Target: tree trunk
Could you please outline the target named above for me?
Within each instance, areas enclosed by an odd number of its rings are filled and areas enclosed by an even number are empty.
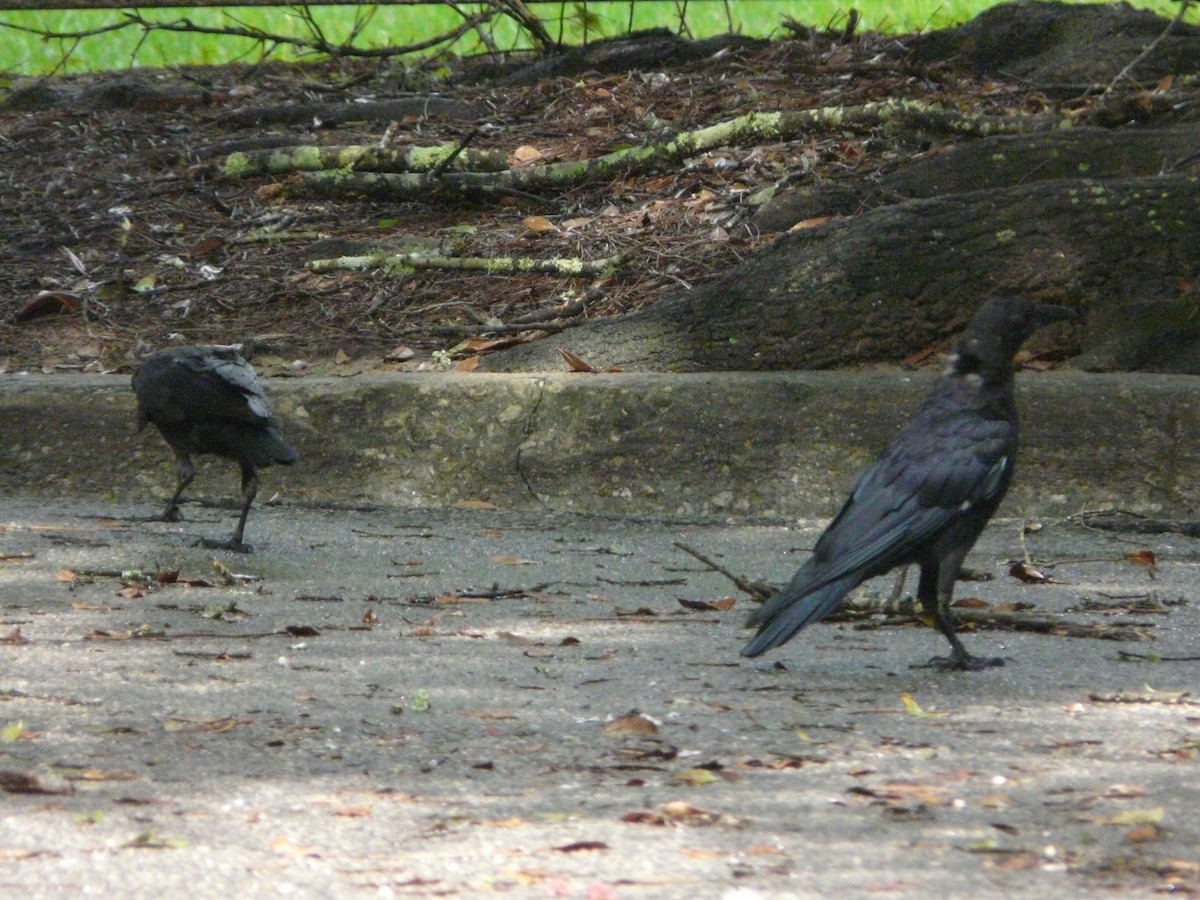
[[[1200,332],[1200,292],[1194,287],[1200,262],[1200,176],[1190,174],[1104,180],[1059,180],[908,201],[785,235],[771,247],[718,280],[659,304],[643,313],[579,328],[485,358],[484,369],[514,371],[562,368],[557,349],[568,349],[597,368],[652,369],[674,371],[800,369],[853,365],[881,359],[899,360],[948,339],[988,294],[1008,292],[1080,306],[1090,311],[1081,365],[1098,369],[1126,367],[1170,342],[1158,370],[1186,370]]]
[[[995,136],[960,145],[946,151],[930,154],[883,177],[878,183],[858,179],[798,187],[779,194],[756,212],[752,222],[763,231],[783,231],[806,219],[828,215],[853,215],[862,209],[903,200],[927,198],[988,188],[993,189],[1059,179],[1128,177],[1200,171],[1200,123],[1190,121],[1171,128],[1134,128],[1123,130],[1087,127],[1019,135]]]

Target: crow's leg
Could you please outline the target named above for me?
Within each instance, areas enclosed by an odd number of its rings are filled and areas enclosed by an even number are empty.
[[[244,530],[251,505],[257,494],[258,480],[255,468],[251,465],[243,464],[242,469],[242,490],[243,504],[236,529],[231,539],[233,543],[242,544]],[[242,545],[247,547],[249,553],[249,545]]]
[[[161,517],[161,521],[170,522],[179,521],[181,517],[179,513],[179,501],[183,492],[193,479],[195,474],[195,469],[190,456],[185,453],[178,453],[176,457],[175,465],[177,480],[176,487],[173,495],[170,499]]]
[[[951,645],[950,657],[933,657],[924,667],[937,669],[941,671],[976,671],[1005,664],[1002,658],[974,657],[967,652],[956,633],[950,611],[950,606],[955,582],[965,553],[955,553],[933,565],[922,563],[918,589],[918,598],[925,613],[933,618],[938,628]]]
[[[243,503],[239,519],[233,535],[226,541],[202,540],[201,545],[213,549],[224,549],[241,553],[253,553],[253,546],[243,543],[243,534],[249,511],[257,492],[258,480],[255,468],[248,464],[243,464],[241,486]]]

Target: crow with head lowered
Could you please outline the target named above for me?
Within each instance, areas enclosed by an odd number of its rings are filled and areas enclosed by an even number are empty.
[[[291,465],[298,455],[280,436],[277,420],[273,419],[253,368],[234,350],[220,347],[181,347],[155,353],[142,362],[131,380],[137,399],[138,431],[153,422],[175,455],[177,486],[161,518],[165,521],[178,521],[180,497],[195,475],[193,454],[214,454],[237,462],[241,470],[242,509],[235,531],[227,541],[201,540],[201,546],[247,553],[253,548],[243,542],[244,527],[258,487],[257,469],[276,463]]]
[[[1004,664],[1003,660],[970,656],[955,633],[949,605],[962,562],[999,505],[1012,480],[1018,447],[1018,420],[1013,391],[1013,357],[1027,338],[1046,324],[1079,316],[1068,307],[1034,304],[1018,298],[994,298],[978,310],[960,340],[944,375],[940,377],[920,408],[879,459],[860,478],[847,501],[819,539],[812,554],[787,585],[752,614],[746,624],[759,630],[741,653],[750,658],[788,642],[798,631],[828,615],[860,583],[900,566],[917,563],[920,570],[917,599],[951,645],[950,657],[930,660],[931,667],[971,671]]]

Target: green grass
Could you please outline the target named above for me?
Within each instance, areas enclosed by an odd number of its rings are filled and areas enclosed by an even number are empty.
[[[682,13],[688,32],[700,38],[732,30],[749,36],[778,36],[785,17],[818,27],[843,22],[850,6],[860,9],[863,28],[897,33],[927,30],[964,21],[994,2],[990,0],[867,0],[857,3],[834,0],[691,0],[685,6],[672,0],[633,4],[633,28],[660,26],[678,30]],[[158,32],[145,36],[136,27],[102,34],[79,41],[52,40],[0,26],[0,63],[9,74],[40,75],[56,71],[71,73],[144,67],[220,64],[236,60],[257,61],[263,57],[264,46],[250,39]],[[355,45],[384,46],[418,41],[446,32],[462,20],[452,10],[436,6],[377,7]],[[629,2],[541,4],[534,8],[553,35],[575,44],[589,37],[623,34],[631,23]],[[145,11],[146,18],[161,21],[187,20],[208,27],[249,26],[272,33],[305,36],[309,28],[290,8],[229,8]],[[97,29],[121,19],[117,11],[47,11],[39,12],[0,12],[0,24],[57,32],[81,32]],[[330,40],[341,43],[350,35],[357,10],[352,7],[313,8],[314,17]],[[502,20],[493,29],[495,43],[503,49],[522,46],[521,35],[510,20]],[[485,48],[474,34],[460,40],[453,50],[461,54],[479,53]],[[1177,7],[1167,0],[1143,0],[1137,4],[1171,17]],[[289,61],[299,57],[293,48],[279,47],[271,57]]]

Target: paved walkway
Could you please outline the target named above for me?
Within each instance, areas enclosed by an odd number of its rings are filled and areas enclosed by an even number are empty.
[[[160,501],[50,500],[24,495],[0,510],[0,787],[0,884],[10,896],[443,896],[725,898],[863,896],[1147,896],[1170,885],[1200,885],[1200,781],[1196,772],[1197,724],[1196,661],[1123,661],[1121,653],[1200,656],[1200,543],[1176,536],[1113,536],[1046,519],[1027,547],[1053,584],[1024,584],[1007,573],[1022,553],[1019,521],[996,521],[967,564],[996,577],[960,585],[958,594],[995,604],[1032,603],[1036,614],[1156,636],[1155,642],[1127,642],[988,629],[964,637],[973,651],[1010,658],[1006,668],[956,675],[909,667],[945,650],[937,632],[908,623],[820,624],[764,659],[740,659],[746,599],[724,611],[732,586],[672,545],[680,540],[751,577],[786,579],[818,534],[819,520],[785,528],[778,520],[585,516],[541,511],[255,508],[246,534],[258,551],[250,557],[194,549],[195,538],[227,534],[234,510],[187,504],[183,524],[145,523]],[[1157,572],[1122,558],[1143,547],[1158,555]],[[178,571],[173,584],[133,576]],[[718,609],[685,609],[680,600],[713,603]]]

